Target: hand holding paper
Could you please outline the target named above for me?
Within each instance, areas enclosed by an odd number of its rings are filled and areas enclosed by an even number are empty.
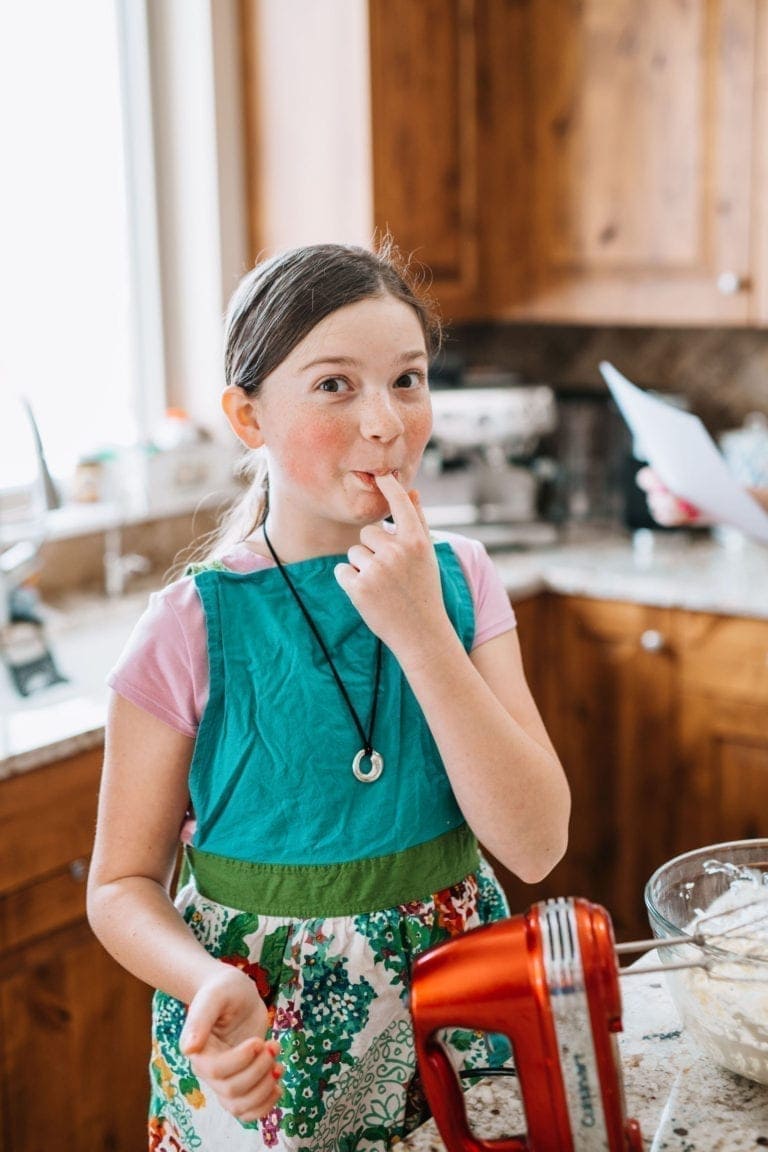
[[[768,543],[768,515],[734,477],[717,447],[698,417],[651,396],[631,383],[608,362],[601,362],[600,370],[625,420],[638,441],[648,462],[671,492],[699,508],[708,518],[736,527],[764,543]]]

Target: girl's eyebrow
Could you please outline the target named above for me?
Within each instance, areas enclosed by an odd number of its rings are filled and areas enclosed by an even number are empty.
[[[360,361],[353,357],[345,355],[324,355],[303,364],[299,370],[303,371],[321,365],[330,365],[350,367],[359,366]],[[427,354],[424,348],[403,352],[395,359],[395,363],[399,365],[412,362],[416,359],[427,359]]]

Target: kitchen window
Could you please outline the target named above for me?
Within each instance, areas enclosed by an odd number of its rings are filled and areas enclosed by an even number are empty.
[[[78,460],[107,447],[131,444],[144,437],[164,406],[158,258],[145,6],[132,0],[26,0],[0,8],[0,152],[4,174],[0,186],[0,410],[18,393],[27,398],[35,413],[51,470],[57,478],[71,475]],[[25,464],[5,456],[0,484]]]

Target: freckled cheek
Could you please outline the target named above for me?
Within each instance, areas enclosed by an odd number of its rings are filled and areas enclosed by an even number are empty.
[[[295,425],[286,438],[282,455],[283,468],[294,480],[305,483],[313,481],[316,477],[327,476],[328,467],[339,460],[346,441],[338,422],[332,422],[319,419],[311,422]]]
[[[422,411],[413,414],[413,418],[406,427],[406,433],[411,444],[415,446],[420,445],[421,449],[425,446],[431,434],[433,422],[431,408],[427,407]]]

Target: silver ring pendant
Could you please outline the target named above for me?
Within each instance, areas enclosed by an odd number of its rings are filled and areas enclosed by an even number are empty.
[[[361,749],[356,755],[353,761],[352,770],[355,777],[358,781],[366,783],[371,783],[377,780],[382,774],[384,763],[383,758],[377,751],[373,750],[370,753],[370,767],[368,772],[364,772],[361,767],[362,762],[367,754],[365,749]]]

